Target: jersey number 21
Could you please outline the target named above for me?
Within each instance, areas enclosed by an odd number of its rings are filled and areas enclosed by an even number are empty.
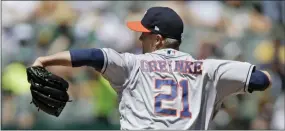
[[[170,87],[171,89],[171,94],[159,94],[155,96],[155,104],[154,102],[155,113],[167,116],[177,116],[177,109],[172,109],[162,108],[162,101],[171,101],[175,99],[175,98],[179,96],[178,93],[178,88],[182,88],[182,99],[183,108],[181,112],[180,113],[180,117],[189,118],[191,118],[191,113],[189,110],[188,90],[188,81],[186,80],[182,80],[178,83],[176,83],[176,81],[172,79],[156,79],[155,82],[155,87],[156,89],[160,89],[164,86]]]

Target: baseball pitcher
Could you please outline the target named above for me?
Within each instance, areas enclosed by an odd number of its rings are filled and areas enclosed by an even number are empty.
[[[74,67],[88,66],[92,67],[103,75],[110,83],[119,95],[119,100],[120,122],[122,130],[155,129],[165,129],[204,130],[208,129],[209,122],[213,119],[215,113],[219,108],[223,100],[231,95],[247,93],[251,93],[254,91],[263,91],[269,87],[271,83],[270,75],[265,71],[260,71],[252,64],[245,62],[212,59],[196,60],[189,54],[179,51],[179,47],[183,30],[183,23],[178,14],[168,7],[153,7],[147,10],[141,21],[133,22],[128,22],[127,25],[131,30],[142,33],[139,39],[142,43],[143,50],[143,54],[120,53],[110,48],[92,49],[78,49],[61,52],[53,55],[37,58],[32,67],[43,67],[59,65]]]

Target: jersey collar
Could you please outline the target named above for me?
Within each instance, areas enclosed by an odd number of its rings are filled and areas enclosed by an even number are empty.
[[[177,56],[186,55],[186,53],[181,52],[177,50],[170,48],[167,48],[163,49],[157,50],[153,52],[152,53],[168,56]]]

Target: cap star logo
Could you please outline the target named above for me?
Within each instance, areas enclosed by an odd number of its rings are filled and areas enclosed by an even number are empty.
[[[156,25],[155,27],[155,30],[158,31],[159,31],[159,29]]]

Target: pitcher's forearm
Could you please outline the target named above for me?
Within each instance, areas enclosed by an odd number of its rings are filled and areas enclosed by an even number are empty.
[[[42,65],[42,66],[46,67],[47,66],[67,66],[72,67],[72,65],[70,53],[69,51],[63,51],[65,52],[60,52],[52,55],[40,57],[37,59]]]
[[[33,66],[41,66],[45,67],[50,66],[65,66],[74,67],[89,66],[94,68],[98,71],[102,71],[101,70],[103,67],[105,60],[103,53],[101,49],[91,48],[93,49],[76,49],[68,51],[57,53],[53,55],[48,56],[40,57],[34,62]]]

